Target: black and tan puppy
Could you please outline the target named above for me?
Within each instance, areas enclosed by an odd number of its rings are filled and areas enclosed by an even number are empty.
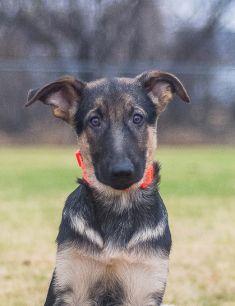
[[[54,115],[66,121],[74,127],[78,137],[78,143],[83,163],[83,179],[80,185],[68,198],[64,208],[57,241],[58,245],[56,264],[45,305],[97,306],[155,306],[161,304],[167,280],[169,255],[171,247],[171,238],[166,209],[157,189],[157,174],[150,176],[154,171],[153,160],[156,147],[156,125],[158,117],[172,99],[175,92],[184,102],[189,102],[189,98],[182,84],[174,75],[158,71],[150,71],[133,78],[102,79],[87,83],[68,76],[35,90],[30,90],[27,106],[38,100],[51,106]]]

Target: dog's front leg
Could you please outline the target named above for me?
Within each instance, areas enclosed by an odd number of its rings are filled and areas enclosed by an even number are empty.
[[[72,301],[70,304],[68,301],[68,295],[72,294],[70,289],[64,290],[56,290],[55,277],[56,279],[56,271],[54,270],[50,284],[47,295],[46,300],[44,306],[66,306],[73,305]]]
[[[46,299],[44,306],[54,306],[55,304],[56,299],[55,290],[55,272],[54,270],[52,277],[48,291]]]

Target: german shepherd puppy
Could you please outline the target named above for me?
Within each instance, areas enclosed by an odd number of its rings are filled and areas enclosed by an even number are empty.
[[[68,75],[41,88],[29,92],[27,106],[39,101],[51,106],[53,114],[69,123],[75,129],[78,139],[78,144],[83,164],[83,180],[80,180],[80,185],[67,199],[63,212],[57,240],[58,245],[55,268],[45,303],[46,306],[156,306],[161,304],[166,286],[171,240],[167,212],[157,188],[157,170],[153,163],[157,139],[156,125],[158,117],[172,99],[175,92],[184,102],[189,102],[189,97],[181,82],[172,74],[159,71],[150,71],[133,78],[124,78],[102,79],[86,83]],[[146,175],[152,168],[153,174],[145,183]]]

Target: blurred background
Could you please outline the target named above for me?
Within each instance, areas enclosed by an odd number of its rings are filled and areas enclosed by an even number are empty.
[[[64,128],[64,123],[56,121],[43,105],[35,105],[28,109],[23,108],[28,89],[40,86],[65,74],[70,74],[87,81],[102,77],[123,76],[134,76],[148,69],[160,69],[174,73],[182,80],[190,95],[192,102],[190,106],[179,103],[172,103],[160,121],[160,142],[169,143],[202,144],[200,143],[235,144],[235,138],[235,0],[190,0],[147,1],[135,0],[60,0],[56,1],[42,0],[10,0],[0,2],[0,144],[15,143],[74,143],[74,138],[70,130]]]

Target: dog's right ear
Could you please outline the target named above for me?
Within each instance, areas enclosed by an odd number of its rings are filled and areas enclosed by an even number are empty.
[[[58,80],[48,84],[40,88],[29,91],[27,101],[25,105],[26,107],[32,104],[37,101],[40,101],[52,107],[52,111],[55,117],[62,119],[67,122],[71,124],[73,116],[76,112],[79,103],[81,99],[82,91],[85,86],[85,83],[78,80],[71,76],[65,76]]]

